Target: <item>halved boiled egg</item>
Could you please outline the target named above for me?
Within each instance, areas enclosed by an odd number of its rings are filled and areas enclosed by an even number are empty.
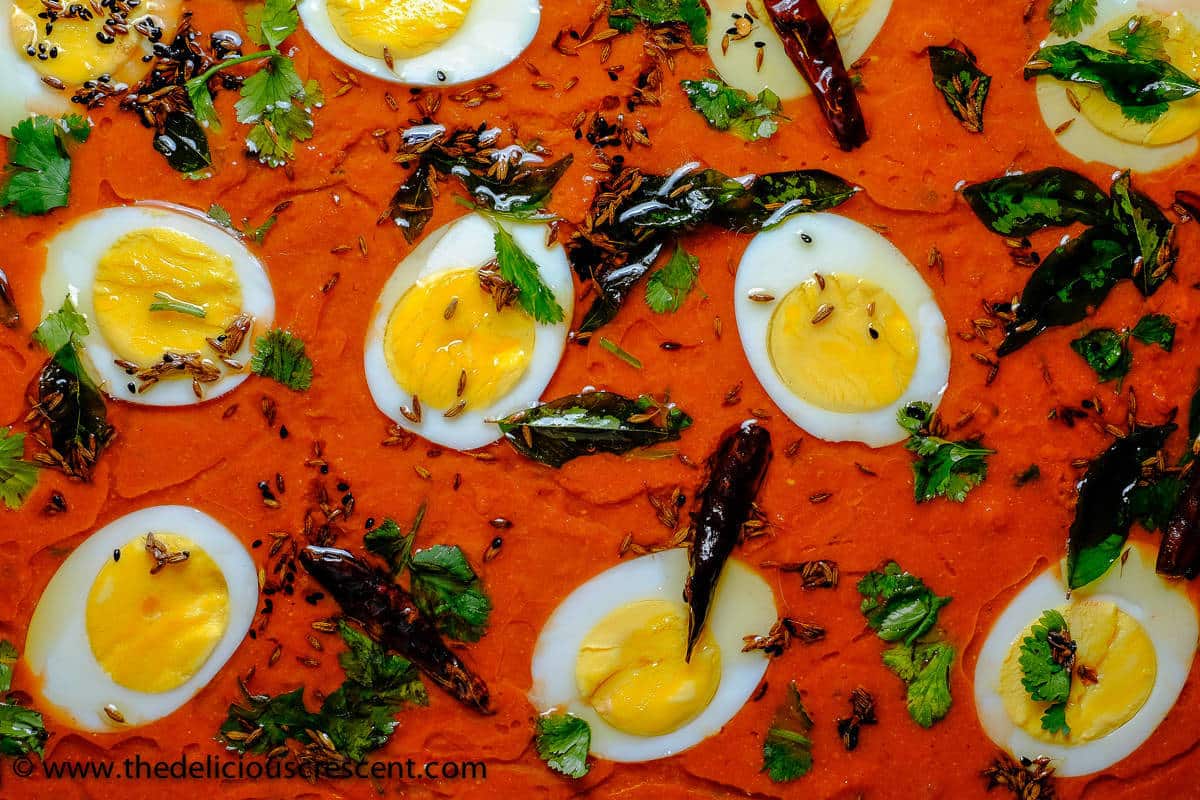
[[[105,76],[114,84],[135,84],[148,70],[154,42],[174,30],[180,19],[180,0],[119,0],[101,5],[82,0],[47,3],[42,0],[0,0],[0,121],[0,135],[7,136],[14,125],[34,113],[57,115],[70,111],[72,93],[91,81]]]
[[[706,0],[709,7],[708,51],[716,70],[726,83],[754,95],[768,87],[784,100],[807,96],[811,91],[806,81],[790,59],[760,0]],[[892,0],[817,0],[837,38],[844,62],[848,66],[863,56],[884,25],[892,5]]]
[[[274,318],[274,294],[263,265],[236,236],[194,212],[162,206],[138,205],[104,209],[80,218],[52,238],[47,245],[47,266],[41,283],[44,315],[58,310],[69,296],[89,323],[89,334],[81,341],[90,372],[107,394],[116,398],[154,406],[185,405],[222,395],[244,381],[255,327],[268,327]],[[135,377],[134,372],[156,367],[162,376],[149,384]],[[235,325],[249,326],[242,333],[227,333]],[[184,360],[197,364],[196,370],[181,366]]]
[[[626,762],[648,761],[682,752],[718,732],[745,705],[764,675],[769,659],[760,651],[743,652],[743,637],[767,632],[778,619],[772,589],[755,571],[736,559],[729,560],[722,573],[705,630],[688,661],[684,661],[689,615],[681,594],[688,572],[688,555],[685,549],[672,549],[617,565],[583,583],[558,606],[541,630],[533,655],[531,701],[541,712],[568,712],[587,721],[591,729],[591,752],[601,758]]]
[[[482,78],[512,63],[534,39],[540,20],[541,9],[539,0],[301,0],[298,7],[304,26],[321,47],[347,66],[384,80],[413,85],[455,85]]]
[[[77,729],[111,732],[148,723],[174,712],[209,683],[238,647],[257,612],[258,574],[246,548],[225,526],[205,513],[183,505],[146,508],[121,517],[90,536],[66,558],[41,595],[28,629],[24,657],[35,676],[44,705]]]
[[[1155,553],[1143,544],[1132,544],[1127,557],[1114,564],[1103,578],[1068,595],[1060,569],[1056,566],[1039,575],[1015,597],[994,624],[980,652],[975,671],[975,702],[981,723],[991,740],[1017,757],[1050,757],[1058,775],[1068,777],[1092,773],[1107,768],[1134,752],[1151,735],[1173,707],[1187,679],[1196,652],[1199,630],[1196,609],[1183,585],[1167,581],[1155,573]],[[1073,673],[1064,717],[1070,732],[1052,734],[1042,729],[1041,719],[1049,703],[1033,701],[1022,683],[1023,671],[1019,661],[1022,642],[1046,609],[1061,611],[1075,645]]]
[[[777,227],[756,235],[743,254],[735,280],[735,312],[741,341],[752,370],[774,403],[795,423],[816,437],[832,441],[859,441],[876,448],[902,440],[906,434],[897,422],[897,412],[910,401],[926,401],[936,408],[947,385],[950,360],[945,320],[927,283],[896,247],[869,227],[832,213],[798,215]]]
[[[1159,170],[1193,157],[1200,144],[1200,96],[1169,102],[1167,112],[1153,122],[1135,122],[1124,115],[1119,106],[1105,97],[1101,89],[1044,76],[1037,78],[1037,96],[1043,119],[1064,149],[1085,161],[1095,161],[1143,173]],[[1200,9],[1176,0],[1099,0],[1094,23],[1085,26],[1075,40],[1104,51],[1122,50],[1108,35],[1132,29],[1154,29],[1154,42],[1161,40],[1162,52],[1157,54],[1194,79],[1200,79]],[[1044,43],[1048,45],[1064,41],[1053,35]]]
[[[571,270],[561,245],[547,246],[544,225],[491,220],[472,213],[433,232],[398,265],[380,295],[366,341],[364,363],[367,382],[377,407],[400,425],[435,443],[464,451],[483,446],[501,438],[494,420],[536,404],[552,377],[565,349],[574,296]],[[537,267],[538,273],[564,311],[564,321],[554,324],[538,323],[519,306],[484,288],[481,282],[496,258],[496,225],[502,225]]]

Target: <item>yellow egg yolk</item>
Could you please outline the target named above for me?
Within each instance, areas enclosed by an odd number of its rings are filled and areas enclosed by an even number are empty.
[[[819,5],[830,23],[835,35],[843,36],[854,28],[872,4],[873,0],[817,0]],[[763,19],[767,18],[764,12]]]
[[[481,288],[476,269],[452,269],[418,281],[400,298],[390,315],[384,335],[384,351],[391,374],[404,391],[419,398],[421,405],[437,409],[450,409],[465,401],[465,409],[484,409],[511,390],[526,372],[533,352],[536,332],[534,320],[512,305],[498,312],[493,297]]]
[[[1127,118],[1118,105],[1106,98],[1102,90],[1072,83],[1068,88],[1078,102],[1081,113],[1100,130],[1122,141],[1149,146],[1166,145],[1184,140],[1200,132],[1200,95],[1169,103],[1167,112],[1152,123],[1136,122]],[[1200,79],[1200,32],[1179,12],[1163,15],[1148,12],[1141,15],[1141,25],[1161,24],[1166,35],[1164,49],[1171,64],[1194,79]],[[1086,43],[1101,50],[1109,50],[1115,47],[1108,37],[1108,32],[1128,25],[1129,17],[1122,17],[1100,27],[1098,33]]]
[[[576,661],[576,682],[580,694],[606,722],[622,732],[643,736],[656,736],[674,731],[696,716],[708,706],[718,687],[721,675],[720,649],[706,630],[695,647],[690,662],[685,661],[688,612],[684,604],[663,600],[646,600],[628,604],[612,612],[597,624],[585,637]]]
[[[130,232],[114,243],[98,262],[93,287],[93,301],[98,329],[118,358],[146,366],[160,360],[164,353],[208,352],[205,338],[219,336],[242,308],[242,289],[231,258],[188,235],[165,227]],[[203,317],[176,310],[151,310],[152,305],[161,304],[164,298],[200,307]]]
[[[187,551],[187,560],[167,565],[152,574],[156,562],[146,548],[146,537],[139,537],[119,549],[120,558],[108,558],[91,586],[86,609],[86,628],[91,650],[100,666],[117,684],[133,690],[150,693],[167,692],[184,684],[202,667],[227,629],[230,611],[228,586],[221,570],[208,554],[183,536],[154,533],[155,539],[173,553]]]
[[[1041,717],[1048,704],[1033,701],[1022,684],[1022,671],[1019,663],[1021,642],[1031,632],[1027,629],[1012,646],[1001,669],[1000,692],[1006,710],[1012,722],[1037,739],[1048,742],[1082,743],[1105,737],[1131,719],[1145,703],[1154,686],[1157,672],[1156,652],[1152,641],[1139,622],[1109,601],[1090,599],[1074,603],[1060,610],[1066,620],[1068,631],[1076,644],[1075,665],[1066,711],[1069,734],[1050,734],[1041,728]],[[1084,680],[1079,674],[1080,667],[1088,669],[1096,680]]]
[[[829,274],[800,283],[777,304],[768,328],[768,351],[780,379],[799,398],[825,410],[848,413],[870,411],[884,407],[898,400],[911,380],[916,367],[918,348],[916,336],[902,309],[888,292],[868,281],[853,276]]]
[[[144,0],[129,10],[111,36],[102,29],[115,12],[106,8],[97,13],[88,0],[63,0],[64,11],[51,21],[38,16],[47,12],[47,7],[39,0],[14,0],[11,22],[13,45],[40,74],[60,80],[71,88],[103,75],[109,75],[114,82],[132,84],[147,72],[150,65],[141,59],[152,52],[151,41],[134,27],[139,23],[147,32],[156,27],[166,40],[171,36],[179,15],[179,0]]]
[[[445,42],[461,28],[471,5],[471,0],[326,0],[329,17],[338,36],[356,51],[375,58],[410,58],[430,52]]]

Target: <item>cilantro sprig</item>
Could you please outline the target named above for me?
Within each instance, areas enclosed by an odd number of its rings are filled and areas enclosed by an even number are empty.
[[[12,687],[13,668],[20,655],[16,648],[9,640],[0,640],[0,696],[6,697],[0,704],[0,755],[22,756],[34,753],[41,757],[44,745],[49,736],[40,713],[13,701],[9,693]]]
[[[1150,19],[1141,15],[1134,15],[1124,24],[1108,33],[1108,38],[1111,43],[1125,51],[1127,55],[1138,59],[1168,61],[1169,59],[1165,46],[1168,36],[1166,28],[1162,21]]]
[[[1041,719],[1042,728],[1051,733],[1071,733],[1065,718],[1065,709],[1071,690],[1075,645],[1071,639],[1065,618],[1057,610],[1046,610],[1030,630],[1030,635],[1022,640],[1018,662],[1022,673],[1022,684],[1033,701],[1049,703]]]
[[[1128,343],[1131,338],[1146,345],[1156,345],[1170,353],[1174,344],[1175,324],[1166,314],[1149,314],[1142,317],[1133,328],[1117,331],[1107,328],[1095,329],[1071,341],[1070,347],[1084,359],[1095,372],[1101,383],[1116,380],[1120,382],[1126,377],[1133,365],[1133,355]]]
[[[656,314],[673,313],[679,310],[695,286],[699,275],[699,259],[686,251],[682,246],[677,244],[674,253],[665,265],[651,272],[647,280],[645,290],[645,302]]]
[[[981,446],[979,438],[955,441],[944,438],[930,404],[926,402],[912,402],[903,407],[898,414],[898,422],[909,434],[904,447],[918,456],[912,466],[914,478],[914,494],[919,504],[941,496],[958,503],[965,502],[967,494],[986,479],[988,466],[986,458],[996,452]]]
[[[591,737],[590,726],[585,720],[570,714],[547,714],[538,718],[535,737],[535,746],[539,757],[553,770],[572,778],[582,778],[590,771],[587,759],[590,748]]]
[[[779,783],[792,781],[810,773],[813,763],[811,732],[814,725],[804,706],[797,686],[793,682],[788,685],[786,699],[776,712],[763,743],[763,770],[773,782]]]
[[[53,209],[68,206],[70,188],[72,147],[76,144],[86,142],[90,134],[90,124],[80,115],[70,115],[57,119],[39,115],[23,120],[12,128],[9,144],[9,161],[0,191],[0,208],[12,208],[21,216],[46,214]]]
[[[274,213],[270,214],[262,223],[256,226],[251,225],[248,218],[243,218],[241,225],[234,222],[232,215],[227,209],[219,204],[212,203],[206,213],[208,217],[222,227],[240,234],[247,239],[259,245],[263,244],[268,233],[274,227],[278,220],[278,215]]]
[[[921,727],[928,728],[948,713],[952,703],[949,681],[949,672],[955,656],[955,649],[949,644],[941,641],[924,644],[911,645],[899,644],[883,652],[883,663],[907,684],[907,708],[912,719]]]
[[[623,33],[632,32],[639,21],[651,26],[680,23],[687,27],[693,42],[697,45],[707,44],[708,15],[701,0],[612,0],[609,21],[610,27]]]
[[[781,110],[781,99],[771,90],[765,87],[756,97],[727,84],[716,75],[700,80],[683,80],[681,85],[693,109],[700,113],[715,130],[730,132],[748,142],[769,138],[777,132],[779,121],[786,119]]]
[[[274,380],[294,391],[306,391],[311,385],[313,374],[313,363],[306,353],[304,341],[287,330],[274,329],[256,340],[250,366],[254,373]]]
[[[1097,13],[1098,0],[1051,0],[1045,15],[1050,22],[1051,31],[1057,35],[1066,38],[1078,35],[1084,27],[1095,22]]]
[[[13,432],[7,427],[0,427],[0,498],[10,511],[20,509],[38,482],[38,470],[36,464],[23,459],[25,434]]]
[[[517,288],[516,303],[539,324],[558,324],[564,320],[565,313],[554,294],[543,279],[537,263],[522,249],[510,231],[494,219],[492,219],[495,230],[494,240],[497,267],[502,278]]]

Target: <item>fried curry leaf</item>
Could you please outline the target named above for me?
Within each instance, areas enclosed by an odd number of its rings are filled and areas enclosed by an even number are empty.
[[[909,646],[934,627],[941,609],[950,602],[951,598],[938,596],[926,586],[922,579],[903,570],[898,563],[893,561],[886,564],[881,571],[868,572],[858,583],[857,589],[862,598],[860,609],[869,625],[883,641],[902,641]]]
[[[708,15],[701,0],[612,0],[608,26],[624,33],[632,32],[639,20],[651,26],[672,23],[684,23],[688,28],[693,42],[698,45],[707,44]]]
[[[1134,15],[1124,24],[1108,33],[1108,41],[1125,51],[1127,55],[1137,59],[1169,61],[1165,46],[1169,34],[1162,21],[1148,18],[1142,15]]]
[[[572,778],[581,778],[588,774],[589,768],[587,761],[591,740],[590,726],[585,720],[570,714],[547,714],[538,718],[535,739],[535,744],[538,755],[551,769]]]
[[[726,191],[714,212],[712,222],[736,233],[748,233],[772,228],[797,213],[830,210],[850,200],[860,189],[837,176],[824,170],[798,170],[746,176],[735,180],[743,185],[742,191]]]
[[[389,518],[364,535],[364,545],[368,551],[384,558],[392,569],[393,574],[399,576],[407,566],[412,550],[416,532],[416,527],[408,534],[404,533],[396,522]],[[424,505],[418,515],[418,523],[424,512]]]
[[[1069,530],[1067,565],[1067,585],[1073,590],[1086,585],[1101,577],[1119,557],[1127,539],[1130,526],[1134,519],[1130,495],[1141,479],[1143,462],[1157,454],[1176,427],[1172,422],[1158,426],[1138,426],[1126,436],[1117,440],[1103,453],[1094,459],[1080,482],[1074,520]]]
[[[0,427],[0,499],[9,510],[16,510],[21,507],[38,482],[38,467],[33,463],[23,459],[25,437],[25,433],[13,433],[9,427]],[[0,652],[0,660],[4,654]]]
[[[1079,42],[1070,41],[1041,48],[1025,66],[1025,79],[1046,74],[1058,80],[1077,83],[1100,89],[1109,100],[1119,106],[1124,116],[1134,122],[1152,123],[1168,111],[1168,104],[1200,94],[1200,83],[1165,60],[1136,58],[1130,55],[1103,51]]]
[[[420,160],[410,175],[396,190],[385,213],[385,217],[391,219],[400,230],[409,244],[414,243],[421,235],[433,215],[434,197],[430,167],[426,160]]]
[[[172,111],[166,114],[154,137],[152,144],[154,149],[162,155],[172,169],[185,174],[194,173],[212,165],[211,154],[206,132],[194,115],[185,111]],[[206,87],[204,96],[208,96]],[[211,97],[208,102],[211,108]]]
[[[10,691],[12,686],[13,669],[19,658],[19,652],[9,640],[0,640],[0,693],[6,693]]]
[[[904,447],[918,456],[912,466],[914,478],[914,497],[919,504],[942,496],[955,502],[964,502],[968,493],[987,477],[987,459],[995,451],[982,447],[978,438],[956,441],[946,439],[933,430],[936,420],[930,404],[925,402],[912,402],[902,408],[898,414],[898,422],[909,434]]]
[[[1084,27],[1095,22],[1097,11],[1098,0],[1051,0],[1047,8],[1046,15],[1053,33],[1064,38],[1071,38],[1081,33]]]
[[[968,132],[982,133],[984,129],[984,110],[992,78],[979,69],[974,53],[962,42],[955,40],[948,45],[929,47],[928,51],[934,86],[941,92],[950,110]]]
[[[581,333],[592,333],[612,321],[637,283],[650,271],[665,246],[662,240],[653,240],[648,248],[631,254],[628,261],[616,268],[603,272],[595,278],[599,292],[578,328]]]
[[[40,115],[24,119],[12,128],[8,146],[9,162],[5,176],[0,176],[0,209],[12,207],[18,215],[40,215],[68,204],[71,172],[71,147],[76,143],[86,142],[90,134],[90,124],[80,115],[71,115],[58,119]]]
[[[912,719],[921,727],[928,728],[946,716],[952,704],[949,676],[949,672],[955,658],[955,649],[949,644],[941,641],[925,644],[898,644],[883,653],[883,663],[907,684],[907,708]]]
[[[115,429],[107,423],[107,410],[103,396],[86,372],[72,337],[43,367],[37,379],[37,394],[39,411],[51,434],[51,448],[63,458],[59,465],[69,474],[87,480],[98,457],[114,436]]]
[[[756,97],[727,84],[718,77],[714,76],[705,79],[681,81],[681,85],[693,109],[700,113],[715,130],[730,132],[748,142],[769,138],[778,131],[778,121],[783,118],[780,98],[768,88],[764,88]]]
[[[795,683],[791,682],[788,686],[786,699],[776,712],[763,743],[763,765],[761,771],[766,772],[772,781],[778,783],[793,781],[806,775],[811,771],[813,764],[811,732],[814,725],[803,704],[802,699]]]
[[[552,400],[499,421],[500,430],[513,448],[528,458],[556,468],[575,458],[602,452],[620,454],[638,448],[678,440],[682,431],[691,425],[692,419],[674,405],[662,405],[646,394],[633,400],[612,392],[596,391]]]
[[[422,612],[435,621],[442,632],[461,641],[477,642],[486,631],[492,605],[478,577],[461,549],[456,545],[439,544],[412,553],[408,563],[411,579],[411,593]]]
[[[1092,182],[1073,172],[1057,166],[1031,172],[1006,176],[967,186],[963,191],[963,197],[980,221],[994,232],[1006,236],[1026,236],[1048,227],[1062,227],[1077,222],[1096,224],[1106,220],[1111,204],[1104,192]]]
[[[1100,382],[1123,379],[1132,367],[1132,354],[1126,344],[1126,336],[1109,329],[1104,328],[1091,331],[1085,335],[1071,341],[1070,347],[1081,356],[1096,373]]]
[[[475,204],[495,214],[515,219],[537,218],[549,199],[552,191],[573,161],[573,156],[567,155],[555,162],[545,164],[539,157],[514,145],[504,149],[512,165],[503,178],[488,171],[473,168],[461,160],[447,163],[436,157],[434,161],[440,170],[458,178]],[[541,216],[552,217],[541,212]]]
[[[1098,226],[1089,229],[1056,249],[1034,270],[1022,292],[1019,304],[1014,308],[1015,318],[1007,326],[1005,338],[996,351],[1002,356],[1015,352],[1049,327],[1075,324],[1084,320],[1092,309],[1099,306],[1111,290],[1120,280],[1130,277],[1132,264],[1128,248],[1118,231],[1108,226]]]
[[[563,321],[565,313],[551,289],[544,281],[537,263],[522,249],[513,236],[506,228],[496,223],[494,240],[497,266],[502,278],[517,288],[517,304],[537,322],[543,324],[556,324]]]
[[[1165,314],[1157,313],[1143,316],[1129,334],[1138,341],[1148,345],[1157,345],[1169,353],[1173,347],[1176,324]]]
[[[1160,529],[1166,529],[1185,486],[1183,481],[1171,475],[1164,475],[1144,485],[1135,486],[1129,493],[1130,516],[1148,531],[1153,532]]]
[[[313,363],[306,353],[304,341],[287,330],[274,329],[256,340],[250,366],[254,373],[274,380],[294,391],[306,391],[311,385],[313,374]]]
[[[681,245],[677,245],[673,255],[663,267],[656,270],[647,279],[645,297],[647,305],[658,314],[677,312],[696,284],[699,268],[699,259],[686,251]]]
[[[1112,215],[1116,228],[1130,244],[1134,259],[1132,267],[1133,280],[1144,296],[1150,297],[1170,275],[1177,256],[1174,244],[1174,226],[1151,199],[1132,188],[1130,174],[1126,171],[1117,177],[1112,184]]]

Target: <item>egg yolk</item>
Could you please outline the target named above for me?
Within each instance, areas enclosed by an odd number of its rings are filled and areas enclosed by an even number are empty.
[[[608,724],[625,733],[642,736],[656,736],[674,731],[696,716],[708,706],[718,687],[721,675],[720,649],[706,630],[695,647],[690,662],[684,660],[688,622],[687,609],[683,604],[662,600],[646,600],[628,604],[612,612],[597,624],[585,637],[576,661],[576,682],[580,694]]]
[[[104,32],[105,23],[115,15],[111,8],[96,9],[88,0],[62,0],[63,10],[52,21],[42,16],[48,8],[39,0],[14,0],[11,21],[13,45],[41,75],[59,79],[68,86],[78,86],[101,75],[110,75],[115,82],[133,83],[150,68],[141,58],[152,52],[150,40],[133,26],[140,23],[147,31],[157,27],[165,38],[171,35],[175,23],[164,21],[164,17],[177,19],[179,0],[145,0],[133,6],[110,35]],[[118,0],[117,4],[124,9],[129,3]]]
[[[98,329],[118,358],[144,365],[158,361],[166,353],[207,352],[206,338],[219,336],[242,308],[242,289],[231,258],[180,231],[164,228],[136,230],[123,236],[97,262],[92,296]],[[200,307],[204,316],[177,310],[151,310],[152,305],[163,303],[164,298]]]
[[[166,692],[185,684],[204,664],[227,629],[230,611],[228,586],[221,570],[207,553],[181,535],[153,534],[171,553],[186,551],[190,556],[184,561],[167,565],[152,574],[155,560],[147,551],[145,537],[139,537],[119,549],[120,557],[107,559],[91,587],[86,606],[86,628],[91,650],[100,666],[117,684],[133,690],[150,693]]]
[[[465,402],[464,408],[485,408],[510,391],[526,372],[533,352],[536,332],[533,319],[511,305],[498,312],[493,297],[481,288],[476,269],[452,269],[416,282],[401,298],[390,315],[384,335],[385,356],[392,376],[404,391],[418,397],[421,405],[446,410]]]
[[[1130,720],[1143,706],[1154,687],[1157,671],[1157,660],[1153,642],[1139,622],[1109,601],[1085,600],[1061,609],[1071,636],[1076,644],[1075,665],[1066,711],[1069,734],[1050,734],[1041,728],[1041,717],[1048,704],[1033,701],[1021,683],[1022,672],[1019,662],[1021,641],[1030,634],[1028,628],[1013,644],[1002,667],[1000,679],[1000,694],[1010,719],[1035,739],[1048,742],[1084,743],[1106,736]],[[1094,673],[1095,681],[1085,680],[1078,675],[1078,667],[1085,667]]]
[[[916,368],[918,349],[916,336],[905,314],[890,293],[868,281],[852,276],[829,274],[800,283],[778,303],[769,323],[767,347],[779,379],[799,398],[825,410],[850,413],[880,409],[898,400],[908,385]]]
[[[1078,101],[1080,112],[1098,129],[1120,140],[1146,146],[1166,145],[1184,140],[1200,131],[1200,95],[1169,103],[1167,112],[1153,122],[1147,123],[1136,122],[1127,118],[1118,105],[1106,98],[1101,90],[1073,83],[1069,88]],[[1141,25],[1162,24],[1166,35],[1164,49],[1171,64],[1194,79],[1200,79],[1200,32],[1181,14],[1177,12],[1166,15],[1143,13]],[[1108,38],[1108,31],[1126,26],[1129,17],[1113,19],[1111,24],[1100,26],[1099,32],[1086,43],[1103,51],[1114,47]]]
[[[850,32],[858,23],[872,4],[873,0],[818,0],[818,4],[824,13],[836,35],[843,36]],[[760,18],[767,19],[765,12]]]
[[[336,33],[346,44],[362,54],[377,58],[410,58],[430,52],[445,42],[461,28],[471,5],[471,0],[325,0],[329,16]]]

